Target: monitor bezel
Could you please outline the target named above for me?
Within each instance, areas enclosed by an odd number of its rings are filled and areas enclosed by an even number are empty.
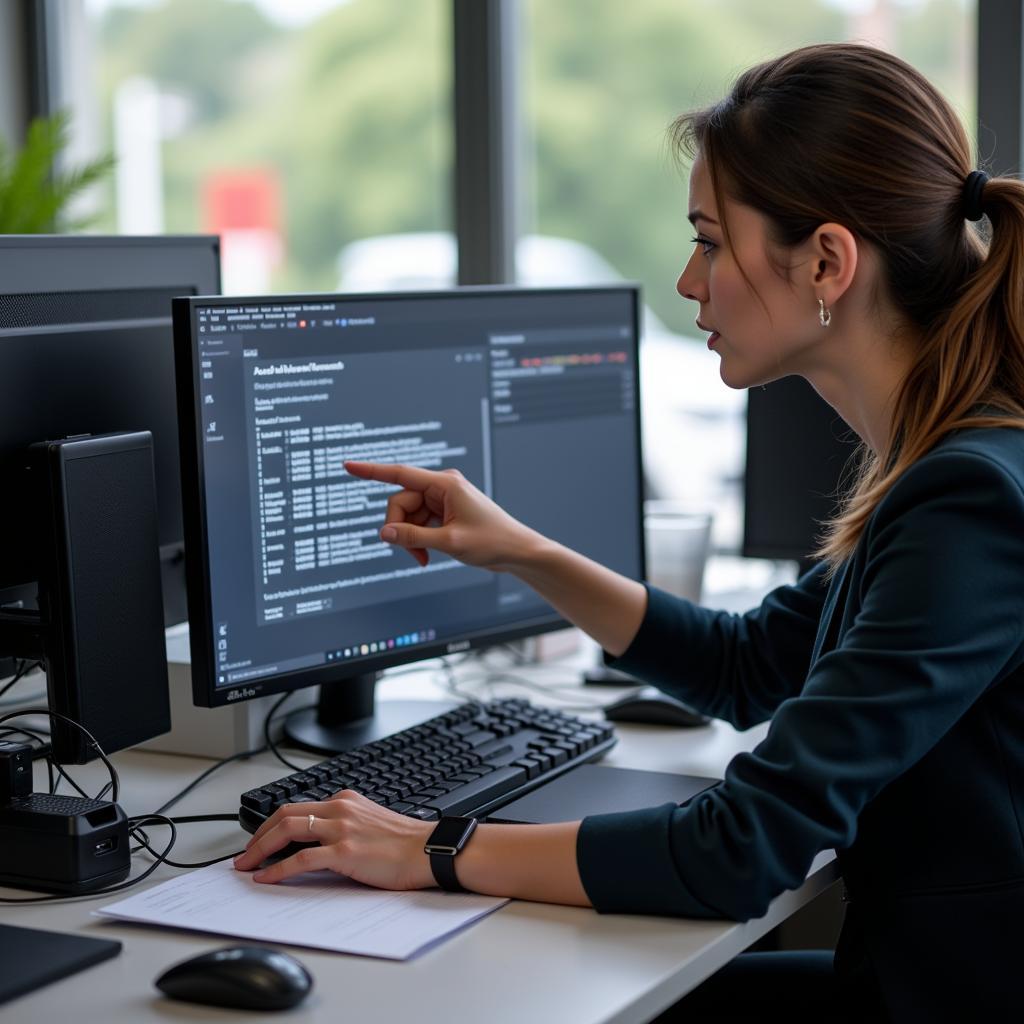
[[[173,299],[172,303],[185,542],[186,584],[188,597],[193,701],[199,707],[216,707],[318,685],[339,682],[350,677],[446,655],[478,649],[567,628],[572,624],[554,612],[510,626],[473,631],[455,639],[419,645],[240,682],[235,686],[217,688],[210,584],[201,400],[198,360],[193,329],[195,307],[269,302],[317,303],[321,302],[354,303],[434,300],[491,295],[625,294],[632,300],[634,401],[634,434],[636,441],[636,489],[639,505],[637,524],[640,580],[646,579],[646,556],[642,509],[643,477],[640,394],[640,286],[635,281],[614,284],[546,287],[503,285],[464,286],[441,290],[359,293],[298,293],[252,296],[192,296]]]

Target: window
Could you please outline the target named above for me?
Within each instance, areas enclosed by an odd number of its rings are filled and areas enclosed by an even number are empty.
[[[99,230],[133,233],[209,231],[222,234],[224,285],[227,292],[332,290],[337,282],[337,256],[346,243],[365,236],[447,228],[451,223],[449,187],[452,160],[450,16],[448,0],[335,0],[84,0],[84,32],[66,33],[64,65],[82,68],[80,94],[69,88],[80,130],[91,124],[99,146],[108,146],[118,157],[117,173],[104,200]]]

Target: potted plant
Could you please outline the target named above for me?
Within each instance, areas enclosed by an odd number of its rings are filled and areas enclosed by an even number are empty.
[[[67,171],[57,171],[56,160],[68,144],[70,120],[69,115],[62,111],[47,117],[34,119],[28,129],[24,145],[19,153],[15,151],[0,137],[0,234],[30,234],[82,229],[91,221],[92,216],[64,221],[61,216],[71,199],[108,174],[114,163],[113,157],[108,155]]]

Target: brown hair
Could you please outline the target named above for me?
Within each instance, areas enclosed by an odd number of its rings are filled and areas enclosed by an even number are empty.
[[[897,392],[888,452],[862,451],[860,465],[838,516],[828,525],[818,554],[835,567],[851,554],[871,514],[899,476],[949,432],[969,427],[1024,426],[1024,184],[1012,178],[992,178],[984,187],[982,204],[991,225],[991,243],[964,219],[963,190],[973,165],[969,140],[952,107],[920,73],[892,54],[860,44],[823,44],[802,48],[743,72],[726,98],[710,108],[679,116],[669,129],[677,154],[703,154],[721,211],[725,194],[765,215],[771,241],[783,248],[800,244],[823,222],[838,222],[877,249],[889,298],[920,337],[911,369]]]

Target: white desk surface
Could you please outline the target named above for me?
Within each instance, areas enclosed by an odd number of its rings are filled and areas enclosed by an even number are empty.
[[[634,1022],[649,1020],[831,884],[838,877],[832,853],[821,854],[801,890],[780,895],[764,918],[744,924],[622,915],[599,915],[590,910],[521,902],[512,903],[410,962],[394,962],[291,948],[315,976],[315,988],[306,1002],[281,1017],[298,1022],[387,1021],[427,1024],[487,1020],[488,1024]],[[90,911],[117,898],[24,907],[0,906],[0,919],[5,923],[119,939],[125,945],[120,955],[3,1006],[2,1019],[45,1024],[75,1020],[114,1022],[218,1021],[251,1018],[251,1014],[170,1001],[153,988],[153,980],[172,963],[234,941],[169,929],[100,921]],[[603,764],[719,777],[733,754],[753,747],[763,734],[763,727],[740,734],[721,722],[691,730],[641,726],[619,726],[620,741]],[[201,759],[130,750],[114,757],[122,782],[121,804],[129,815],[155,809],[210,763]],[[240,793],[288,773],[268,754],[252,761],[224,766],[173,809],[176,814],[236,812]],[[230,822],[182,825],[172,858],[193,861],[241,849],[244,833]],[[424,696],[423,681],[405,675],[382,684],[382,697]],[[71,770],[84,785],[99,788],[105,776],[101,765]],[[610,700],[616,691],[580,690],[577,700]],[[546,667],[530,677],[564,683],[570,676]],[[154,884],[178,872],[163,866],[144,885]],[[544,698],[506,685],[499,694]],[[155,839],[167,830],[152,829]]]

